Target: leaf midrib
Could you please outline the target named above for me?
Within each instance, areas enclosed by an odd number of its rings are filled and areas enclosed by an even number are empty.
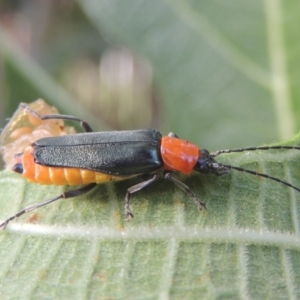
[[[17,234],[50,237],[58,237],[62,239],[81,239],[88,240],[92,239],[103,240],[120,240],[124,241],[128,240],[163,241],[174,239],[181,241],[200,241],[204,243],[220,242],[243,244],[270,245],[288,249],[293,249],[300,250],[300,238],[296,234],[285,232],[275,232],[264,229],[253,229],[233,227],[204,228],[199,226],[185,226],[180,228],[175,226],[159,227],[154,227],[140,226],[135,228],[121,229],[113,229],[109,227],[100,227],[86,226],[79,226],[73,227],[72,225],[62,226],[54,226],[20,223],[11,223],[6,230]]]

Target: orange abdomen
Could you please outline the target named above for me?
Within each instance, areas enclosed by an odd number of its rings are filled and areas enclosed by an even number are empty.
[[[16,161],[18,164],[22,164],[23,170],[21,175],[31,182],[43,184],[66,185],[75,185],[93,183],[102,183],[107,182],[113,180],[121,180],[126,178],[122,177],[114,176],[107,174],[102,173],[89,170],[74,168],[55,167],[45,166],[41,165],[34,162],[34,158],[32,154],[32,148],[29,146],[21,156],[16,157]]]

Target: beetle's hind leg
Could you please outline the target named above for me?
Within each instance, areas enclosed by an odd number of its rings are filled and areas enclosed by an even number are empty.
[[[56,197],[47,200],[43,202],[37,203],[26,207],[4,221],[4,222],[0,224],[0,228],[1,228],[5,229],[9,222],[22,215],[26,213],[47,205],[58,200],[71,198],[84,194],[88,192],[96,186],[96,183],[92,183],[87,185],[80,188],[68,191],[63,193]]]
[[[81,127],[82,127],[85,132],[93,132],[93,130],[89,124],[85,121],[79,118],[73,116],[67,115],[55,114],[51,114],[41,115],[27,105],[23,103],[22,102],[21,106],[23,109],[32,114],[38,118],[42,120],[56,119],[69,120],[79,122]]]
[[[125,198],[125,213],[127,220],[129,220],[134,217],[130,209],[130,202],[131,194],[132,194],[139,191],[144,188],[150,185],[159,179],[161,177],[157,174],[156,173],[153,177],[147,180],[140,183],[129,188],[128,189]]]

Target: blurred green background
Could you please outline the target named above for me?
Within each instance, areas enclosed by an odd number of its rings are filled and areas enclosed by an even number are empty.
[[[157,127],[166,135],[170,130],[212,151],[223,148],[256,145],[291,138],[299,129],[299,42],[298,19],[299,3],[295,1],[276,2],[268,1],[187,1],[79,1],[9,1],[1,0],[0,8],[0,126],[5,126],[5,119],[11,116],[20,102],[30,102],[40,97],[59,108],[64,113],[79,116],[89,121],[96,130]]]

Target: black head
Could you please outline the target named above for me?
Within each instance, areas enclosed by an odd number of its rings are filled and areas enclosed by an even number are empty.
[[[219,176],[226,174],[230,172],[230,169],[219,163],[215,160],[207,150],[203,149],[204,150],[200,150],[200,154],[197,162],[194,168],[195,171],[203,173],[213,173]]]
[[[276,177],[271,176],[267,174],[261,173],[243,168],[230,165],[225,165],[217,162],[214,158],[219,155],[226,153],[241,152],[247,151],[266,150],[288,149],[289,150],[295,149],[296,150],[300,150],[300,146],[262,146],[260,147],[255,147],[232,149],[220,150],[215,152],[211,154],[205,149],[201,150],[198,160],[193,170],[204,173],[213,173],[220,176],[226,174],[230,173],[230,170],[235,170],[240,172],[244,172],[249,174],[259,176],[270,179],[290,187],[294,189],[300,193],[300,188],[297,187],[287,182]]]

